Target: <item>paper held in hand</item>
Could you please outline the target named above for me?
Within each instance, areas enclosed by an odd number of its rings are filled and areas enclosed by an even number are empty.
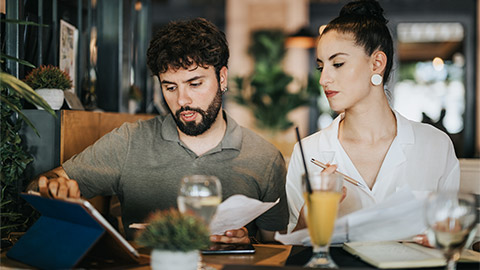
[[[274,202],[263,202],[256,199],[250,198],[243,195],[233,195],[219,205],[210,225],[211,235],[223,235],[227,230],[238,229],[246,225],[264,213],[277,204],[280,200],[280,197]]]
[[[274,202],[263,202],[256,199],[250,198],[243,195],[238,195],[238,194],[230,197],[219,205],[213,218],[210,225],[211,235],[223,235],[227,230],[238,229],[246,225],[277,204],[280,200],[279,198]],[[134,223],[129,226],[129,228],[140,229],[144,228],[149,224],[141,223]]]

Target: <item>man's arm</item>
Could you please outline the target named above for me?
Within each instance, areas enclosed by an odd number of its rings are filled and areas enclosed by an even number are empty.
[[[40,175],[37,178],[33,179],[27,187],[27,191],[31,190],[40,192],[41,196],[47,197],[62,198],[80,198],[80,191],[78,185],[76,181],[69,178],[63,167],[59,166],[59,167],[47,172]]]

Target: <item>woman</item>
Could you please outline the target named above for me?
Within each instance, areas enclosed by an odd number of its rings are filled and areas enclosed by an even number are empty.
[[[325,173],[331,173],[336,169],[362,183],[365,187],[359,187],[345,181],[346,195],[340,204],[339,217],[383,201],[391,194],[406,186],[416,195],[424,195],[431,191],[443,189],[459,189],[459,165],[451,141],[447,135],[432,126],[408,120],[391,108],[383,86],[388,80],[393,63],[393,42],[380,6],[375,0],[363,0],[348,3],[342,9],[339,16],[333,20],[321,31],[317,47],[317,60],[318,68],[321,73],[320,83],[332,109],[340,114],[330,126],[302,140],[306,160],[313,158],[322,161],[322,151],[335,151],[334,165],[329,166]],[[301,177],[304,171],[300,150],[297,144],[294,148],[288,170],[286,187],[290,214],[289,233],[295,228],[304,202],[302,194]],[[308,172],[322,169],[308,161]]]

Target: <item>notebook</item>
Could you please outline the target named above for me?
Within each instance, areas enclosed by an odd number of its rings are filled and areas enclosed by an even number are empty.
[[[391,241],[386,241],[384,242],[353,242],[345,243],[343,248],[350,253],[357,256],[364,261],[378,268],[387,268],[391,269],[400,268],[410,268],[433,267],[437,267],[446,265],[446,261],[441,252],[435,249],[422,246],[415,243]],[[480,258],[480,253],[470,250],[463,250],[460,260],[465,262],[470,261],[478,261]]]
[[[8,257],[41,269],[64,269],[82,266],[88,267],[94,265],[115,266],[120,265],[137,264],[143,261],[137,250],[126,241],[98,211],[87,201],[80,199],[68,199],[64,200],[47,198],[32,194],[21,193],[22,197],[41,213],[41,217],[15,244],[7,253]]]

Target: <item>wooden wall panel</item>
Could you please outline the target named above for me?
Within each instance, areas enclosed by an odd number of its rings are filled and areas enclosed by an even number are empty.
[[[63,110],[61,114],[61,131],[60,154],[60,163],[63,164],[63,162],[67,160],[75,154],[80,152],[90,145],[94,143],[99,137],[98,127],[100,123],[100,113],[83,111],[79,111]]]
[[[135,122],[139,120],[146,120],[155,117],[155,115],[139,114],[114,113],[102,113],[100,116],[99,134],[99,138],[114,129],[120,126],[126,122]]]
[[[149,119],[156,115],[116,113],[63,110],[61,116],[61,137],[60,162],[62,163],[67,160],[75,154],[80,152],[107,133],[126,122],[134,122],[138,120]]]

